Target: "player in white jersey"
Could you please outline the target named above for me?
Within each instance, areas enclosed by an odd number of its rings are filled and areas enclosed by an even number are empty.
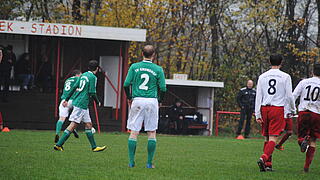
[[[285,126],[284,115],[284,106],[287,101],[290,113],[291,112],[295,111],[295,105],[292,93],[292,87],[291,78],[288,74],[281,71],[280,69],[282,62],[282,57],[279,55],[271,55],[270,58],[271,69],[259,76],[257,87],[255,109],[256,121],[261,124],[262,128],[262,134],[265,138],[263,153],[257,162],[260,169],[260,171],[272,171],[272,154],[274,150],[278,137],[283,130]]]
[[[320,137],[320,77],[320,64],[315,64],[313,71],[314,76],[311,78],[305,79],[300,82],[295,89],[293,94],[295,99],[299,98],[300,103],[298,107],[299,114],[298,119],[298,142],[301,148],[302,153],[303,152],[307,151],[305,163],[304,167],[304,171],[307,172],[309,171],[309,167],[313,159],[315,151],[316,143],[316,139]]]

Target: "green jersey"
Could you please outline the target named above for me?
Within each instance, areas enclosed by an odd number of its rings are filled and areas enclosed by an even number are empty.
[[[96,96],[96,89],[97,77],[90,71],[83,73],[79,78],[73,87],[70,93],[73,93],[73,96],[72,94],[68,94],[66,100],[72,95],[74,98],[72,103],[73,105],[82,109],[86,109],[88,108],[89,100],[91,96]]]
[[[61,98],[62,100],[66,99],[68,93],[69,93],[71,89],[74,85],[78,79],[80,77],[74,76],[69,78],[65,81],[63,91]],[[71,96],[70,100],[73,100],[74,96]]]
[[[162,67],[159,66],[147,60],[144,60],[144,61],[132,64],[130,68],[129,69],[128,74],[124,83],[124,87],[129,87],[131,84],[132,88],[132,96],[133,98],[137,97],[154,98],[159,98],[158,91],[159,88],[161,92],[166,92],[166,88],[165,79],[164,73]]]

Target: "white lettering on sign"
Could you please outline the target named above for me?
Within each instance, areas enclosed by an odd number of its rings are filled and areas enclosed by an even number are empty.
[[[146,41],[146,29],[119,28],[109,27],[96,26],[78,25],[69,24],[47,23],[30,22],[14,21],[0,20],[0,33],[22,34],[33,35],[55,36],[66,37],[88,38],[97,39],[119,40],[128,41]]]
[[[188,75],[186,74],[174,74],[173,77],[174,80],[187,80],[188,79]]]

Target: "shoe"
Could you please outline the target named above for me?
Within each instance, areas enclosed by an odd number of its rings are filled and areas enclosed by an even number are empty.
[[[252,137],[248,136],[245,135],[244,138],[246,139],[250,139]]]
[[[135,164],[133,164],[129,163],[128,166],[130,168],[136,167],[135,166]]]
[[[304,172],[307,173],[309,172],[309,168],[304,168]]]
[[[156,167],[152,164],[148,164],[147,163],[146,168],[154,169]]]
[[[104,151],[106,148],[106,146],[102,146],[104,147],[97,147],[92,149],[93,152],[97,152]]]
[[[264,169],[268,172],[273,172],[275,171],[271,168],[273,167],[267,167]]]
[[[54,141],[56,144],[59,140],[59,135],[55,135],[55,139]]]
[[[275,148],[281,151],[285,150],[284,149],[284,146],[280,145],[276,145]]]
[[[79,138],[79,135],[75,129],[74,128],[73,133],[75,138]]]
[[[302,142],[301,142],[300,146],[301,152],[306,152],[309,146],[309,140],[310,136],[306,136]]]
[[[60,151],[64,151],[63,147],[61,146],[59,146],[55,145],[54,148],[55,150]]]
[[[259,158],[258,162],[257,163],[259,167],[260,171],[261,172],[265,172],[266,171],[266,167],[264,162],[262,158]]]

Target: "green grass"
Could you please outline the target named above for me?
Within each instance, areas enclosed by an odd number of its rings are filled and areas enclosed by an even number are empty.
[[[157,149],[155,163],[156,169],[145,169],[146,155],[146,149],[147,137],[143,135],[139,137],[136,158],[136,167],[131,169],[127,168],[127,134],[110,134],[108,133],[96,134],[96,140],[98,145],[106,145],[110,148],[105,151],[98,153],[94,153],[90,151],[89,143],[84,133],[80,133],[80,139],[70,137],[64,148],[65,152],[55,152],[53,149],[53,131],[34,131],[14,130],[8,133],[0,133],[0,179],[232,179],[318,179],[320,176],[319,157],[319,153],[316,153],[309,175],[302,173],[305,155],[300,152],[294,138],[288,141],[285,145],[286,150],[282,152],[276,150],[273,157],[274,161],[274,168],[277,172],[260,173],[256,164],[256,162],[261,153],[263,140],[261,139],[237,140],[230,138],[219,137],[181,136],[169,136],[159,135],[157,139]]]

